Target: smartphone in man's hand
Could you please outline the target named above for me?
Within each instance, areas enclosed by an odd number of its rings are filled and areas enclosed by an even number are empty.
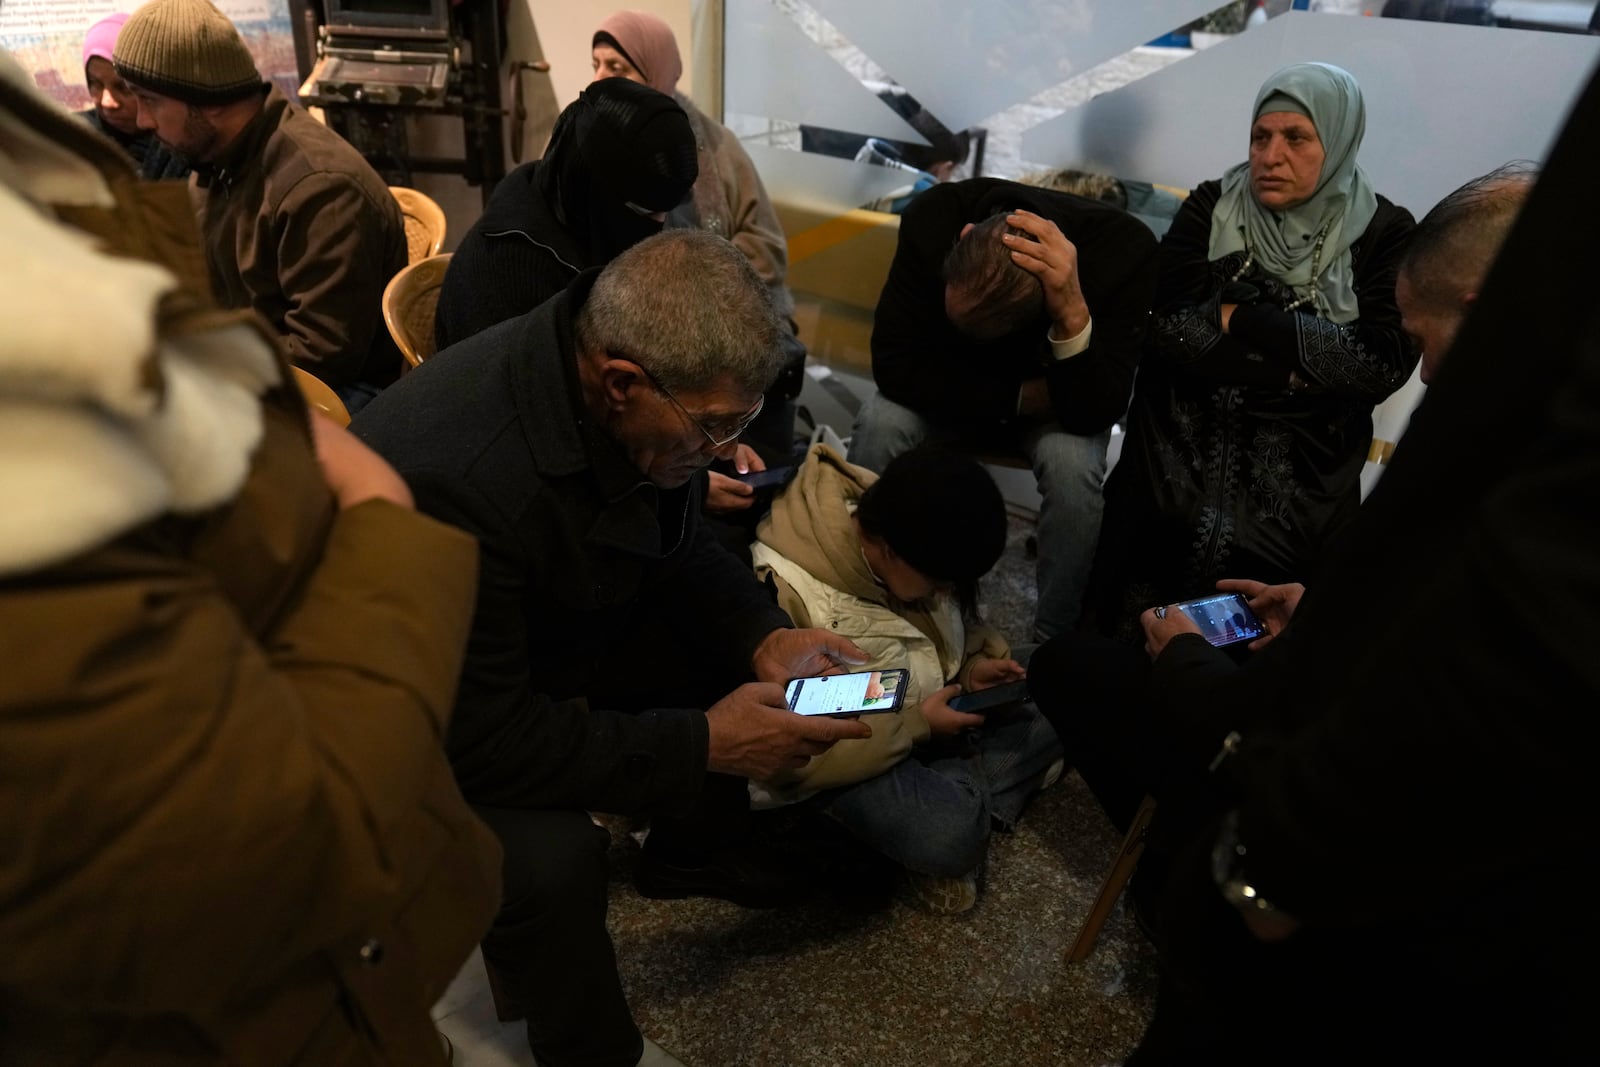
[[[899,711],[903,704],[908,672],[903,668],[790,680],[786,689],[786,700],[791,710],[804,715],[847,716]]]

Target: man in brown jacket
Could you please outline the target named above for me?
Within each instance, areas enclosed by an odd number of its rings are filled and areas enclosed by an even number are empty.
[[[311,423],[280,352],[253,315],[211,309],[195,261],[193,221],[183,189],[139,181],[118,148],[48,102],[9,56],[0,51],[0,250],[16,264],[3,291],[10,324],[0,348],[0,830],[0,1063],[21,1067],[93,1064],[442,1064],[429,1010],[482,936],[498,904],[499,847],[462,801],[440,747],[471,615],[477,556],[471,538],[414,512],[404,482],[370,450],[323,418]]]
[[[264,84],[235,26],[207,0],[151,0],[132,14],[118,36],[113,59],[117,71],[133,88],[139,103],[139,125],[196,167],[191,187],[214,291],[223,307],[256,309],[282,337],[291,360],[332,385],[352,412],[400,373],[400,357],[382,318],[381,297],[386,284],[408,261],[403,219],[384,181],[351,145]]]

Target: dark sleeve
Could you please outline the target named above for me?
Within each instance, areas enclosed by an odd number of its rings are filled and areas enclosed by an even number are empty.
[[[1354,273],[1359,318],[1341,325],[1301,310],[1286,311],[1267,302],[1238,307],[1230,321],[1232,336],[1281,368],[1294,371],[1315,390],[1377,404],[1403,385],[1420,358],[1401,327],[1394,282],[1414,224],[1409,212],[1380,199],[1379,211],[1357,244]]]
[[[1600,400],[1600,347],[1591,342],[1585,378],[1545,418],[1547,429],[1519,451],[1520,459],[1496,472],[1500,482],[1417,557],[1411,579],[1390,590],[1357,636],[1322,631],[1360,687],[1333,675],[1334,698],[1320,700],[1321,715],[1286,742],[1241,755],[1236,773],[1245,788],[1238,833],[1248,852],[1247,872],[1269,901],[1307,922],[1335,926],[1428,913],[1442,901],[1459,901],[1486,886],[1510,889],[1507,900],[1537,897],[1552,863],[1578,864],[1594,803],[1588,772],[1600,734],[1593,709],[1600,682],[1600,661],[1594,656],[1595,608],[1600,596]],[[1439,447],[1436,466],[1447,463],[1452,451]],[[1315,691],[1300,700],[1318,704]]]
[[[703,636],[706,653],[720,660],[731,676],[753,680],[750,662],[757,646],[774,630],[792,627],[790,617],[778,606],[770,591],[755,577],[751,569],[718,541],[704,522],[699,522],[687,558],[651,590],[651,596],[663,604],[680,606],[686,630]],[[694,508],[701,507],[696,495]]]
[[[1055,418],[1068,433],[1093,434],[1106,429],[1126,414],[1150,313],[1150,305],[1157,277],[1157,245],[1149,229],[1130,215],[1115,215],[1107,233],[1100,234],[1079,259],[1093,327],[1088,348],[1065,360],[1048,359],[1046,375]]]
[[[287,305],[282,326],[290,359],[335,386],[358,380],[377,331],[385,330],[380,297],[392,273],[390,260],[391,236],[402,228],[396,203],[375,204],[354,176],[320,170],[297,181],[274,211],[280,284]]]
[[[878,389],[886,398],[929,417],[967,422],[1011,419],[1017,415],[1019,383],[1012,375],[987,372],[981,362],[970,358],[971,347],[950,324],[944,312],[942,263],[965,221],[952,186],[936,186],[916,198],[901,217],[898,244],[875,312],[871,341],[873,378]]]
[[[698,793],[708,757],[709,733],[703,712],[691,709],[658,709],[632,715],[590,706],[584,698],[553,700],[530,669],[527,603],[535,568],[561,566],[561,561],[533,556],[491,502],[475,498],[455,477],[422,471],[406,475],[420,505],[433,515],[479,537],[481,560],[477,602],[453,721],[447,743],[464,794],[475,803],[530,807],[577,807],[605,811],[645,812],[685,808]]]

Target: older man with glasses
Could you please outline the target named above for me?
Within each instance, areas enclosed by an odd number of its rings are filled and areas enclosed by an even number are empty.
[[[710,538],[700,514],[708,463],[731,455],[782,362],[781,323],[749,261],[725,239],[699,231],[669,231],[637,244],[541,306],[442,351],[373,401],[352,427],[402,472],[422,509],[477,536],[482,560],[476,616],[447,747],[463,793],[506,846],[505,903],[483,947],[503,1017],[526,1016],[532,1051],[545,1067],[675,1062],[639,1035],[624,999],[605,922],[609,834],[591,821],[589,811],[653,816],[638,875],[641,891],[654,896],[713,895],[756,907],[789,898],[793,872],[744,843],[748,780],[803,763],[838,740],[871,734],[860,721],[806,718],[788,711],[781,681],[832,672],[866,657],[855,645],[821,630],[797,630],[748,570]]]

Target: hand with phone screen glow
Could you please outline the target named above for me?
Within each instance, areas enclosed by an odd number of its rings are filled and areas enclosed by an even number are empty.
[[[1184,633],[1202,634],[1200,627],[1184,612],[1171,605],[1159,605],[1145,610],[1140,616],[1140,621],[1145,637],[1145,650],[1152,661],[1156,659],[1174,637]]]
[[[1222,591],[1239,593],[1245,596],[1251,609],[1266,627],[1267,633],[1251,642],[1246,646],[1253,652],[1261,650],[1287,627],[1305,590],[1304,585],[1299,583],[1268,585],[1257,581],[1240,579],[1224,579],[1217,582],[1217,588]]]
[[[706,710],[709,735],[707,770],[765,781],[784,770],[801,767],[840,740],[871,737],[871,727],[855,718],[798,715],[788,708],[783,685],[767,682],[746,683]]]
[[[738,480],[713,470],[708,472],[709,483],[704,509],[714,514],[727,514],[748,509],[754,502],[756,489]],[[767,466],[753,448],[741,442],[736,448],[734,461],[735,469],[741,474],[765,470]]]
[[[769,633],[756,649],[751,661],[752,671],[762,681],[784,683],[793,678],[830,676],[847,672],[851,668],[866,663],[869,657],[866,652],[850,641],[829,631],[816,628],[800,629],[780,628]]]

